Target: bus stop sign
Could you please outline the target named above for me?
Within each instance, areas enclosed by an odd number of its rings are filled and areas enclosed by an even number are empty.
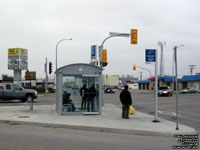
[[[145,52],[145,62],[148,64],[155,63],[156,59],[156,49],[146,49]]]

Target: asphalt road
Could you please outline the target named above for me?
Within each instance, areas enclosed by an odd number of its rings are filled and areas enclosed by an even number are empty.
[[[172,149],[172,145],[179,145],[176,139],[172,137],[168,137],[146,136],[139,135],[119,134],[102,132],[88,131],[75,130],[56,128],[49,128],[29,126],[17,125],[0,124],[0,149],[3,150],[135,150],[133,149],[140,150],[156,150],[165,149],[167,150]]]
[[[178,97],[179,119],[179,123],[192,127],[196,129],[199,134],[200,132],[200,94],[179,94]],[[135,108],[137,112],[138,109],[138,111],[153,115],[155,114],[154,107],[154,94],[149,92],[137,91],[131,91],[133,101],[133,105]],[[171,97],[158,97],[158,121],[160,116],[161,119],[162,118],[176,122],[176,98],[175,94]],[[105,103],[111,103],[121,107],[121,104],[119,98],[120,91],[118,91],[114,94],[103,94],[103,98]]]

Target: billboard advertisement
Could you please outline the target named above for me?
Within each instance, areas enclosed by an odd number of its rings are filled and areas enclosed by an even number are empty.
[[[13,70],[27,70],[28,68],[28,51],[27,49],[19,48],[9,48],[8,51],[8,69]]]
[[[32,71],[28,72],[30,71],[26,71],[25,74],[25,79],[28,80],[36,80],[36,72]]]

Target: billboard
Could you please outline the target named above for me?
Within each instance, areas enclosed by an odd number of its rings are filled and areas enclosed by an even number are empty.
[[[27,70],[28,68],[28,51],[27,49],[19,48],[9,48],[8,51],[8,69],[13,70]]]
[[[30,71],[26,71],[25,74],[25,79],[28,80],[36,80],[36,72],[32,71],[28,72]]]

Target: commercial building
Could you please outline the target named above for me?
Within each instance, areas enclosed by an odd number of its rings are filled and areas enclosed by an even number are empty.
[[[186,76],[182,76],[178,77],[178,89],[179,91],[185,88],[193,88],[197,90],[200,90],[200,75],[184,75]],[[174,90],[176,88],[175,81],[175,77],[173,76],[166,76],[162,77],[158,77],[158,87],[163,86],[161,85],[166,85],[171,87],[172,89],[174,86]],[[155,82],[155,78],[154,77],[147,80],[141,80],[137,82],[139,85],[139,89],[142,90],[147,90],[154,89]]]
[[[103,78],[103,84],[104,88],[106,86],[118,86],[119,84],[119,75],[109,75],[111,76],[107,75],[104,75]]]

